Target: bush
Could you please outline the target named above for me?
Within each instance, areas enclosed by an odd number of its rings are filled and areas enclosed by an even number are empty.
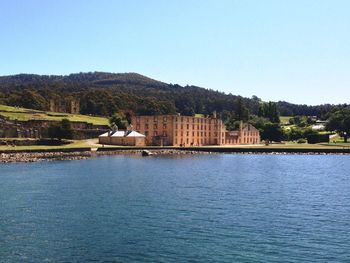
[[[302,138],[301,138],[297,140],[298,145],[299,144],[303,144],[307,142],[306,139]]]
[[[311,134],[307,136],[307,140],[309,144],[313,144],[320,143],[324,142],[329,143],[329,134]]]

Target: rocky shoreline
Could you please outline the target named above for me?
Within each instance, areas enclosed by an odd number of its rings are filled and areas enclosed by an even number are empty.
[[[104,151],[100,152],[94,151],[68,152],[28,152],[6,153],[0,153],[0,163],[7,163],[24,162],[28,163],[31,162],[46,161],[69,160],[80,160],[87,159],[93,157],[107,155],[137,155],[142,156],[142,150],[120,150],[116,151]],[[180,150],[151,150],[150,152],[152,156],[163,155],[172,155],[205,154],[209,154],[209,152],[186,151]]]
[[[196,155],[225,153],[236,154],[258,154],[281,155],[350,155],[346,152],[342,153],[322,152],[280,152],[282,151],[274,152],[258,152],[254,151],[238,152],[196,151],[190,150],[166,149],[157,149],[147,150],[148,154],[144,155],[144,150],[139,149],[137,150],[126,149],[128,150],[102,151],[75,151],[71,152],[67,151],[63,152],[57,151],[59,152],[42,151],[44,152],[22,152],[0,153],[0,163],[7,163],[26,162],[24,163],[43,161],[71,160],[81,160],[99,156],[110,155],[125,155],[150,156],[183,155]]]

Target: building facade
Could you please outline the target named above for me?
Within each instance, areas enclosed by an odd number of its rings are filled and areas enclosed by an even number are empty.
[[[155,116],[134,116],[132,119],[132,124],[136,131],[146,136],[146,145],[165,146],[182,146],[186,147],[193,146],[226,145],[253,144],[260,144],[260,135],[258,130],[251,125],[244,125],[241,123],[239,131],[227,131],[221,119],[214,117],[202,117],[173,115],[157,115]]]
[[[134,116],[132,119],[132,124],[136,130],[146,136],[146,145],[169,146],[186,146],[222,145],[225,144],[225,129],[222,120],[216,118],[173,115],[157,115],[155,116]]]
[[[51,99],[49,103],[49,110],[52,112],[68,113],[75,114],[79,114],[80,110],[80,104],[79,100],[75,99],[69,100],[57,100]]]
[[[229,145],[260,144],[261,142],[259,130],[250,124],[243,124],[243,122],[241,122],[239,130],[235,131],[226,131],[225,136],[225,145]]]

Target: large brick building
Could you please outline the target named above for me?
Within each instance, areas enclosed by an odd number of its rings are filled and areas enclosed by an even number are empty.
[[[221,120],[216,118],[198,117],[174,115],[158,115],[154,116],[136,116],[132,118],[132,123],[136,131],[140,132],[146,136],[146,145],[181,146],[190,146],[213,145],[219,145],[224,144],[225,129]]]
[[[175,146],[193,146],[216,145],[254,144],[260,143],[260,134],[251,124],[244,127],[242,123],[239,131],[227,132],[223,123],[222,120],[215,117],[199,117],[191,116],[169,115],[157,115],[155,116],[134,116],[132,119],[132,125],[136,131],[146,136],[146,145]]]

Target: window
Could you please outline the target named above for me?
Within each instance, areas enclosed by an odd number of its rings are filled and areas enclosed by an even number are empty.
[[[154,129],[158,129],[158,128],[157,124],[154,124]]]
[[[187,129],[189,129],[189,124],[187,124]]]
[[[157,136],[158,135],[157,131],[154,131],[154,136]]]
[[[163,136],[166,137],[167,135],[166,131],[163,131]]]
[[[167,124],[163,124],[163,129],[167,129]]]
[[[146,131],[149,127],[147,122],[145,125],[145,126]]]
[[[147,131],[145,131],[145,136],[148,136],[149,132]]]
[[[167,121],[167,117],[163,117],[163,122],[166,122]]]

